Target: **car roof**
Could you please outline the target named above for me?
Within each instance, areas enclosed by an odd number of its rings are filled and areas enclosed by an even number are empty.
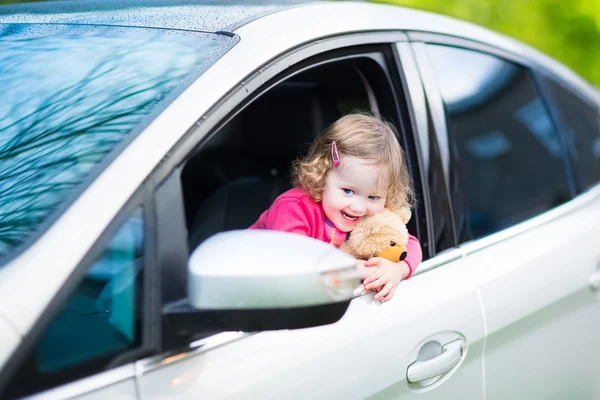
[[[350,31],[360,31],[369,25],[371,30],[397,30],[438,33],[478,41],[514,53],[556,72],[588,93],[595,101],[600,102],[600,94],[597,89],[560,63],[521,42],[474,24],[442,15],[404,7],[353,1],[268,0],[69,0],[26,3],[0,6],[0,23],[41,23],[121,26],[205,32],[215,32],[240,35],[247,25],[257,26],[274,14],[285,14],[279,24],[269,24],[266,40],[284,30],[291,34],[295,30],[306,30],[305,20],[311,20],[313,31],[320,24],[339,26],[339,18],[347,19],[343,25],[356,27]],[[394,24],[380,22],[383,15],[393,15]]]
[[[247,23],[272,13],[312,2],[304,0],[149,0],[95,0],[91,1],[73,0],[71,1],[56,1],[25,3],[6,6],[0,6],[0,23],[58,23],[127,26],[208,32],[231,32]]]

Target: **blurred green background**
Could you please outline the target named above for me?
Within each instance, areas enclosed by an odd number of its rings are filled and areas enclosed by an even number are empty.
[[[371,0],[374,2],[401,5],[440,13],[478,24],[520,40],[557,59],[574,70],[587,80],[600,87],[600,0]]]
[[[555,58],[574,70],[587,80],[600,87],[600,0],[369,0],[375,2],[400,5],[437,12],[479,24],[522,41]],[[0,4],[24,2],[33,0],[0,0]]]

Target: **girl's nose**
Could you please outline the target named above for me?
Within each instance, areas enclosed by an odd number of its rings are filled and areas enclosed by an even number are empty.
[[[350,209],[355,213],[359,214],[363,214],[365,213],[367,208],[365,202],[357,199],[354,203],[350,205]]]

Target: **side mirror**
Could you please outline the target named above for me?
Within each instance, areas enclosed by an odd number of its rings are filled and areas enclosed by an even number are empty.
[[[188,300],[169,305],[166,310],[168,318],[178,331],[188,333],[215,330],[229,330],[252,331],[301,328],[333,323],[342,317],[360,284],[356,261],[353,257],[326,243],[297,234],[265,230],[226,231],[210,237],[191,254],[188,267]]]

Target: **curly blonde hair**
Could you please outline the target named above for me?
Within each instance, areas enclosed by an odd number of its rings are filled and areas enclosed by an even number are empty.
[[[331,156],[331,147],[334,140],[341,160],[345,156],[357,157],[383,167],[388,173],[388,188],[386,194],[386,207],[396,210],[402,207],[412,207],[414,203],[414,194],[406,164],[405,155],[397,139],[396,131],[392,124],[367,114],[349,114],[340,118],[327,128],[323,133],[311,146],[308,153],[304,158],[296,160],[292,165],[292,179],[294,186],[299,186],[316,201],[321,201],[328,173],[334,166]]]

